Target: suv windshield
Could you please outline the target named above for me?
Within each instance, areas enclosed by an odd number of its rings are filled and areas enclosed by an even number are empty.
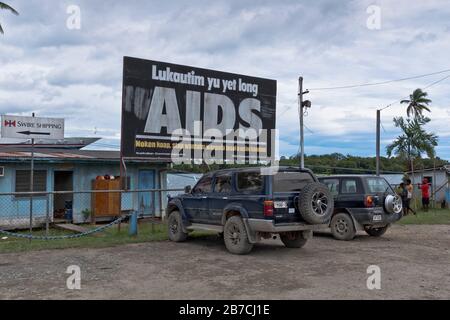
[[[212,177],[210,176],[205,176],[201,178],[194,188],[192,192],[194,194],[208,193],[212,191],[212,187],[211,183],[212,181]]]
[[[383,193],[390,189],[391,189],[391,187],[384,178],[367,178],[367,183],[368,191],[371,193]]]
[[[300,191],[306,184],[314,181],[310,173],[306,172],[290,171],[286,171],[282,172],[279,172],[274,175],[273,180],[274,184],[273,185],[273,192],[289,192]]]

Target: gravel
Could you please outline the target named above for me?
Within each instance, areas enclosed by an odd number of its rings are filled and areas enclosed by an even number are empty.
[[[450,299],[450,227],[445,225],[394,225],[382,238],[373,238],[361,233],[352,241],[336,241],[328,233],[316,235],[301,249],[286,249],[279,240],[267,240],[255,246],[252,252],[244,257],[227,253],[222,240],[215,236],[195,237],[183,243],[173,243],[168,241],[143,243],[98,249],[70,249],[37,251],[13,254],[0,254],[0,299],[7,299]],[[66,271],[69,265],[78,265],[81,269],[81,290],[69,290],[65,284],[69,275]],[[368,276],[367,269],[369,265],[378,265],[381,271],[381,289],[369,290],[366,285]]]

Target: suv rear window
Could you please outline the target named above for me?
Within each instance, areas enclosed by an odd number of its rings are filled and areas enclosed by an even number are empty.
[[[367,183],[368,191],[371,193],[381,193],[386,192],[389,188],[390,190],[390,185],[387,183],[385,179],[381,178],[367,178]]]
[[[254,192],[262,191],[263,187],[263,178],[259,172],[238,172],[237,175],[237,187],[239,191],[243,191]]]
[[[300,191],[307,184],[314,181],[312,176],[307,172],[285,171],[283,172],[279,172],[274,175],[273,180],[274,184],[273,185],[273,192],[289,192]]]
[[[327,186],[333,196],[338,195],[339,193],[339,179],[323,179],[322,182],[324,184]]]
[[[343,179],[341,193],[346,194],[357,193],[357,184],[356,180],[352,179],[345,179],[344,181]]]

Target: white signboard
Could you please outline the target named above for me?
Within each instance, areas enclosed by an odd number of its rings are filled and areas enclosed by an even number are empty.
[[[31,117],[19,116],[1,115],[1,136],[4,138],[18,138],[22,139],[33,138],[37,139],[41,138],[50,139],[64,139],[64,119],[58,118],[51,118]]]

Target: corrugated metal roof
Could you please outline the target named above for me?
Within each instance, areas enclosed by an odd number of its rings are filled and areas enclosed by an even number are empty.
[[[27,153],[23,152],[0,152],[0,157],[27,157]]]
[[[62,149],[60,148],[69,149],[80,149],[98,141],[101,138],[95,137],[65,137],[67,138],[57,140],[51,139],[47,139],[43,138],[35,139],[35,148],[51,148]],[[0,148],[5,147],[30,147],[31,143],[30,139],[6,138],[0,136]]]
[[[44,150],[40,149],[38,152],[34,152],[35,159],[45,159],[49,158],[54,159],[101,159],[118,160],[120,157],[120,153],[117,151],[108,151],[100,150],[102,151],[90,150],[58,150],[52,149]],[[31,151],[2,151],[0,154],[0,158],[31,158]]]
[[[65,153],[61,152],[55,153],[57,152],[53,152],[51,153],[43,154],[51,157],[64,158],[76,158],[91,159],[95,157],[85,155],[77,154],[75,154],[71,152],[67,152]]]
[[[419,174],[424,172],[428,172],[437,171],[435,172],[446,171],[449,175],[450,173],[450,165],[446,165],[442,166],[434,168],[428,168],[416,170],[414,170],[414,174]],[[405,173],[410,174],[412,173],[412,171],[408,171]]]
[[[104,150],[87,150],[65,149],[56,149],[52,148],[50,149],[43,149],[35,150],[34,156],[36,161],[65,161],[63,162],[72,161],[103,161],[118,162],[120,158],[120,151]],[[2,146],[0,153],[0,160],[11,162],[11,161],[20,160],[31,158],[31,153],[30,148],[3,148]],[[167,163],[167,159],[139,159],[127,159],[126,162]]]

